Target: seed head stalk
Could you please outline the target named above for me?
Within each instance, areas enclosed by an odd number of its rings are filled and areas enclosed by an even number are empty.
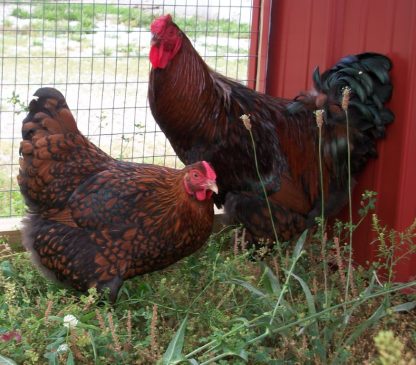
[[[280,256],[282,255],[280,244],[275,226],[272,212],[268,198],[265,186],[260,173],[259,169],[257,156],[256,151],[256,146],[253,135],[251,129],[252,128],[250,119],[250,115],[243,114],[240,118],[242,120],[245,127],[249,132],[253,148],[254,155],[254,159],[256,171],[261,185],[266,202],[271,221],[271,223],[278,251]]]
[[[342,108],[344,111],[346,118],[346,125],[347,147],[347,156],[348,178],[348,193],[349,215],[349,223],[348,227],[349,231],[349,255],[348,260],[347,279],[345,293],[345,302],[347,302],[350,283],[352,264],[352,237],[353,229],[352,206],[351,165],[351,160],[350,141],[349,118],[348,107],[350,99],[351,89],[348,87],[344,87],[342,94]]]
[[[319,172],[320,170],[321,207],[320,227],[321,229],[321,252],[323,264],[324,282],[325,303],[325,307],[329,306],[328,305],[328,283],[327,285],[328,270],[326,258],[326,246],[327,240],[325,230],[325,226],[324,187],[323,174],[322,151],[322,128],[324,121],[323,116],[324,112],[323,108],[315,112],[315,116],[317,125],[319,131],[318,140]]]

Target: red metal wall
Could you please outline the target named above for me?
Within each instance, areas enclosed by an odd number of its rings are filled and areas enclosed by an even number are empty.
[[[311,88],[311,74],[315,66],[319,66],[321,71],[335,63],[341,56],[367,51],[379,52],[388,55],[393,61],[392,77],[394,89],[390,107],[396,116],[395,122],[388,127],[386,139],[378,144],[379,158],[371,162],[359,179],[359,183],[354,192],[354,210],[358,210],[361,193],[366,189],[378,192],[377,213],[383,224],[401,230],[409,226],[416,217],[416,0],[274,0],[270,9],[270,31],[267,69],[258,69],[260,80],[265,83],[266,92],[272,95],[292,98],[300,91]],[[368,244],[374,239],[369,220],[355,233],[355,257],[360,262],[374,259],[374,245]],[[395,280],[402,281],[416,278],[416,254],[409,259],[400,261]]]

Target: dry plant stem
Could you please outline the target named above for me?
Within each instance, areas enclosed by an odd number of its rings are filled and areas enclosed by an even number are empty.
[[[49,316],[50,315],[53,304],[53,301],[52,300],[48,300],[47,305],[47,309],[45,311],[44,318],[45,322],[48,322]]]
[[[110,329],[114,344],[114,348],[116,352],[120,353],[121,351],[121,347],[116,331],[113,320],[112,314],[110,313],[108,313],[108,320]]]
[[[242,228],[241,245],[241,249],[242,253],[245,253],[247,248],[247,243],[245,239],[246,233],[246,229],[244,228]]]
[[[328,278],[327,280],[328,275],[328,271],[326,255],[326,244],[327,242],[325,230],[325,224],[324,219],[325,221],[324,210],[324,190],[323,179],[322,156],[322,129],[320,126],[319,131],[319,163],[320,175],[321,197],[321,223],[320,221],[321,229],[321,248],[323,264],[324,282],[325,306],[329,305],[328,304]]]
[[[235,286],[236,285],[232,284],[228,291],[226,293],[221,299],[218,304],[217,303],[216,309],[219,309],[224,303],[231,295],[233,292],[235,288]]]
[[[274,222],[272,211],[270,205],[265,187],[259,170],[257,156],[256,151],[256,147],[253,135],[251,129],[248,129],[251,139],[253,148],[256,171],[260,181],[268,209],[271,221],[271,223],[273,231],[275,238],[275,240],[279,254],[280,258],[282,255],[281,249],[277,233]]]
[[[358,295],[358,294],[354,281],[354,277],[353,272],[354,274],[354,268],[351,268],[350,275],[350,279],[351,291],[353,295],[353,297],[357,297]]]
[[[352,203],[351,180],[351,163],[350,142],[349,119],[348,109],[347,106],[344,110],[346,116],[347,148],[348,177],[348,187],[349,209],[349,252],[347,274],[347,279],[345,293],[345,302],[347,301],[350,284],[350,280],[351,274],[350,275],[352,264],[352,235],[353,231],[352,208]]]
[[[159,354],[159,352],[157,340],[157,330],[158,312],[158,308],[157,304],[154,304],[153,307],[152,314],[152,318],[150,328],[151,347],[151,351],[153,355],[153,356],[157,357]]]
[[[99,325],[100,329],[104,332],[106,332],[107,329],[105,323],[104,319],[98,309],[95,310],[97,320],[98,320]]]
[[[273,257],[273,266],[275,271],[275,275],[276,275],[278,281],[280,282],[279,269],[279,264],[276,258],[277,257]]]
[[[131,310],[128,310],[127,317],[127,339],[129,347],[131,345],[132,333],[132,323]]]
[[[336,252],[336,260],[338,268],[338,272],[340,276],[341,283],[344,290],[345,292],[346,288],[346,278],[344,270],[344,267],[341,255],[341,251],[340,242],[338,237],[334,237],[334,241]]]
[[[322,136],[323,116],[324,112],[322,109],[315,112],[316,121],[318,128],[319,132],[318,139],[318,152],[319,168],[320,176],[321,210],[321,219],[320,223],[321,233],[321,253],[323,262],[324,284],[325,306],[329,305],[328,304],[328,278],[328,270],[326,258],[326,245],[327,241],[325,231],[325,223],[324,194],[323,169],[322,156]]]
[[[234,232],[234,255],[237,256],[238,256],[239,249],[238,248],[238,237],[239,229],[237,228]]]

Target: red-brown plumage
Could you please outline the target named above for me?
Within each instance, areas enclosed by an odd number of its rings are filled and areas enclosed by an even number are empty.
[[[195,163],[180,170],[159,166],[118,161],[104,153],[80,133],[62,95],[56,89],[42,88],[35,93],[36,98],[29,104],[29,114],[23,122],[22,131],[20,170],[18,181],[29,209],[24,228],[24,244],[47,274],[80,290],[84,291],[90,287],[109,288],[111,300],[115,300],[118,290],[125,279],[148,272],[161,269],[192,253],[201,247],[211,233],[213,218],[212,192],[217,190],[215,181],[216,175],[210,165],[204,161]]]
[[[171,16],[163,16],[153,22],[151,28],[153,36],[149,58],[152,64],[149,82],[149,103],[155,119],[183,162],[190,163],[200,160],[210,161],[218,175],[219,194],[214,199],[218,206],[224,206],[231,221],[243,223],[254,238],[274,239],[263,192],[255,166],[253,146],[250,135],[239,118],[244,114],[250,116],[260,174],[265,184],[279,238],[287,240],[313,224],[321,211],[321,190],[324,192],[325,216],[334,215],[345,204],[347,196],[347,132],[345,115],[341,105],[342,91],[345,86],[350,87],[352,93],[349,110],[350,121],[351,171],[354,176],[361,170],[369,158],[376,156],[375,140],[384,135],[385,125],[393,121],[393,114],[382,105],[389,100],[392,86],[389,79],[390,61],[383,55],[368,53],[346,57],[321,76],[317,69],[314,74],[315,89],[310,92],[302,93],[293,100],[276,98],[256,92],[211,70],[195,50],[187,37],[172,21]],[[325,122],[322,128],[323,185],[321,189],[318,147],[319,131],[316,124],[314,110],[323,108]]]

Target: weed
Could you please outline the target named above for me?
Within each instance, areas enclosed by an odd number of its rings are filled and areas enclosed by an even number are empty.
[[[13,91],[11,97],[7,99],[7,102],[13,105],[15,113],[18,114],[22,113],[23,112],[27,112],[28,110],[28,105],[22,101],[20,95]]]
[[[186,324],[190,318],[186,316],[164,354],[165,363],[174,363],[183,360],[206,365],[226,359],[233,358],[237,361],[247,362],[249,357],[268,363],[279,361],[325,363],[344,363],[352,361],[357,362],[357,352],[352,351],[351,347],[381,321],[393,313],[408,312],[416,308],[416,300],[395,303],[401,290],[416,286],[416,282],[395,285],[392,280],[397,248],[406,243],[405,256],[413,253],[407,247],[415,237],[416,223],[403,232],[392,230],[388,233],[390,244],[386,244],[386,228],[381,228],[375,215],[373,215],[373,224],[380,243],[380,255],[383,257],[388,274],[386,283],[379,282],[377,272],[371,268],[364,278],[358,278],[352,265],[352,233],[357,226],[352,222],[350,155],[348,154],[348,177],[349,219],[348,223],[336,223],[338,233],[347,232],[348,244],[341,250],[339,235],[334,237],[337,272],[332,274],[328,271],[327,246],[329,241],[325,232],[324,201],[321,202],[322,208],[318,231],[314,239],[321,243],[320,255],[324,266],[311,263],[304,267],[305,260],[315,260],[316,255],[303,255],[306,231],[300,236],[289,260],[284,260],[273,222],[273,217],[269,204],[268,208],[276,243],[279,248],[280,264],[273,260],[273,266],[283,271],[282,276],[274,272],[264,262],[260,281],[256,284],[239,279],[230,281],[239,285],[247,290],[251,295],[264,300],[262,309],[250,317],[238,316],[240,322],[225,331],[214,331],[206,343],[186,353],[183,348]],[[361,204],[361,221],[374,205],[374,194],[366,193]],[[241,118],[252,139],[254,163],[258,172],[258,165],[255,142],[252,136],[250,117],[244,114]],[[348,124],[348,108],[349,90],[345,89],[343,93],[342,107],[346,114],[347,126],[347,140],[349,139]],[[323,123],[322,113],[317,113],[317,123],[319,130],[319,153],[321,153],[321,130]],[[394,354],[394,361],[385,363],[406,363],[401,357],[401,347]],[[265,345],[272,350],[257,352],[259,344]],[[323,200],[322,163],[320,159],[321,195]],[[238,252],[238,245],[234,239],[234,255]],[[275,357],[276,349],[287,349]],[[295,343],[300,334],[302,345]],[[258,173],[260,183],[264,187],[260,174]],[[342,264],[347,256],[347,265]],[[287,336],[291,338],[291,343],[286,340]],[[312,249],[317,246],[310,242]],[[284,280],[278,280],[284,275]]]
[[[377,349],[379,353],[379,357],[376,362],[376,364],[385,365],[416,365],[416,359],[409,352],[405,352],[405,348],[403,343],[395,337],[393,332],[391,330],[387,331],[381,331],[376,335],[374,339]]]
[[[29,19],[30,17],[30,13],[27,11],[21,8],[16,8],[12,11],[11,15],[16,17],[18,18],[25,19]]]
[[[18,363],[41,364],[51,361],[67,361],[72,358],[79,364],[142,363],[155,363],[161,357],[160,348],[168,349],[171,339],[182,345],[181,349],[176,345],[165,351],[165,359],[183,358],[194,359],[200,363],[245,363],[272,364],[276,361],[306,363],[343,362],[358,363],[378,357],[375,345],[369,348],[363,338],[372,338],[379,330],[407,322],[410,329],[399,331],[398,338],[406,343],[408,353],[416,351],[416,339],[410,337],[416,331],[416,326],[409,311],[415,304],[399,293],[400,288],[412,286],[416,283],[383,285],[377,282],[373,268],[366,270],[359,268],[353,271],[358,294],[344,303],[344,289],[339,277],[339,271],[328,271],[328,307],[325,300],[319,252],[313,242],[304,245],[301,241],[287,261],[285,257],[267,258],[265,262],[249,262],[247,251],[234,254],[232,229],[220,234],[213,235],[206,248],[163,271],[128,280],[122,287],[118,302],[113,308],[93,290],[84,295],[49,282],[32,267],[27,254],[4,255],[0,260],[0,334],[13,333],[21,336],[0,343],[0,353]],[[341,256],[346,255],[341,245]]]

